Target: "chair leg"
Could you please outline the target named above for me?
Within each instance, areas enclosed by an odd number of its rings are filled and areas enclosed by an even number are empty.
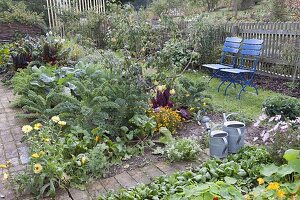
[[[220,89],[222,85],[226,82],[226,79],[225,79],[219,84],[218,88],[218,92],[220,92]]]
[[[246,85],[244,85],[240,91],[237,97],[240,101],[240,98],[241,94],[244,90],[245,92],[245,88],[248,86]]]
[[[227,91],[229,87],[232,83],[235,85],[235,83],[233,82],[230,82],[227,86],[224,92],[224,96],[226,96]]]
[[[208,80],[207,84],[209,85],[210,81],[215,77],[213,76]]]

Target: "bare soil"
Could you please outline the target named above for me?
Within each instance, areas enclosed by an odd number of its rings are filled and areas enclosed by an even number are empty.
[[[294,83],[294,87],[292,88],[288,86],[289,81],[286,80],[281,78],[274,78],[262,75],[257,75],[255,78],[254,83],[258,86],[262,88],[267,89],[284,94],[290,96],[298,98],[300,98],[300,82],[299,80]]]

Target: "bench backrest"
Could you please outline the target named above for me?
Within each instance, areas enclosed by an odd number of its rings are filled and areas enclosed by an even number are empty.
[[[224,46],[222,51],[221,64],[225,64],[227,56],[232,58],[231,66],[234,67],[236,63],[237,55],[239,51],[241,45],[242,39],[237,37],[227,37],[225,41]]]
[[[261,53],[263,42],[263,40],[255,39],[244,39],[243,42],[242,47],[240,52],[241,56],[240,62],[239,64],[239,68],[245,68],[245,62],[250,61],[252,66],[253,67],[250,67],[251,70],[256,71],[256,69]],[[249,70],[249,67],[248,68]]]

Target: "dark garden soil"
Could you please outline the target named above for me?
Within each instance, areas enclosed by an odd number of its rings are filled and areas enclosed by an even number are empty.
[[[254,82],[257,85],[262,88],[267,89],[284,94],[290,96],[298,98],[300,98],[300,82],[299,80],[292,85],[295,87],[290,87],[288,86],[290,82],[284,79],[280,78],[274,78],[262,75],[256,75]]]

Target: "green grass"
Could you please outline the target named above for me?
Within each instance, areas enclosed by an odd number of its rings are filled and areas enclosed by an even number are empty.
[[[262,106],[265,99],[272,96],[281,95],[281,94],[260,88],[258,89],[259,95],[257,96],[253,88],[246,88],[246,92],[242,92],[240,100],[237,99],[237,95],[241,88],[241,86],[237,85],[237,88],[231,87],[228,89],[226,97],[223,94],[227,84],[223,85],[219,93],[218,93],[217,89],[221,81],[218,79],[213,79],[210,83],[207,88],[203,93],[211,96],[211,102],[215,111],[218,112],[227,112],[225,113],[235,112],[240,113],[241,118],[247,122],[254,121],[261,114],[262,110]],[[191,72],[186,73],[185,76],[193,80],[198,81],[202,81],[207,82],[209,77],[201,71],[198,71],[193,73]]]

